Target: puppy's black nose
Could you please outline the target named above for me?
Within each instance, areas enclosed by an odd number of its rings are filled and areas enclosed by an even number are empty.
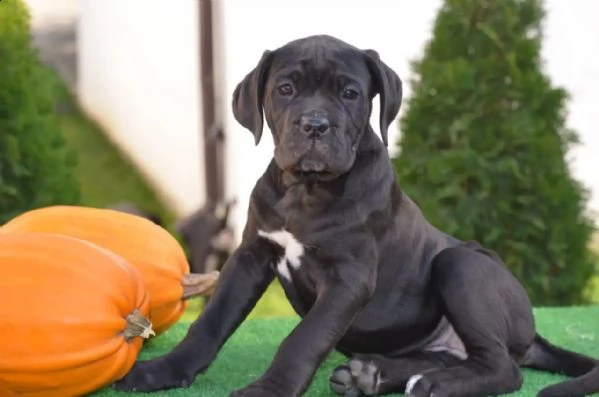
[[[327,117],[322,115],[303,115],[300,119],[300,129],[305,133],[313,137],[321,136],[328,133],[330,126],[329,121]]]

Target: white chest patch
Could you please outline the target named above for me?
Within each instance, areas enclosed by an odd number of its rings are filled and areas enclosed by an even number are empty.
[[[301,264],[300,258],[304,253],[304,247],[292,234],[284,230],[266,232],[262,230],[258,230],[258,235],[275,243],[281,247],[284,251],[284,256],[282,257],[277,265],[277,270],[280,275],[289,281],[291,281],[291,276],[289,266],[296,270],[300,268]]]

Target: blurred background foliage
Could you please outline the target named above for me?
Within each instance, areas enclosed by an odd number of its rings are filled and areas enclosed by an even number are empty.
[[[498,252],[518,278],[523,281],[535,305],[569,305],[588,302],[588,283],[596,271],[597,259],[589,247],[594,233],[592,220],[586,213],[587,191],[572,175],[566,160],[569,149],[578,142],[577,133],[566,128],[566,91],[554,86],[542,70],[540,53],[544,12],[540,1],[532,0],[446,0],[434,24],[432,39],[426,45],[422,59],[415,61],[410,82],[413,93],[405,105],[407,109],[400,121],[402,135],[398,144],[400,153],[394,161],[401,186],[419,205],[434,225],[463,240],[475,240]]]
[[[19,213],[28,209],[58,202],[73,204],[78,203],[80,198],[79,187],[73,172],[76,162],[75,152],[67,146],[55,113],[58,98],[52,72],[45,66],[41,64],[30,44],[29,13],[24,4],[18,1],[10,1],[0,6],[0,222],[4,222]]]

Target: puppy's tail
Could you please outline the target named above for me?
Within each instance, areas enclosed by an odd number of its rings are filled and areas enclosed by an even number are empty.
[[[582,397],[599,391],[599,361],[587,356],[563,349],[556,346],[537,334],[532,345],[529,349],[522,364],[525,367],[546,371],[557,374],[561,374],[574,378],[545,388],[538,393],[537,397]]]

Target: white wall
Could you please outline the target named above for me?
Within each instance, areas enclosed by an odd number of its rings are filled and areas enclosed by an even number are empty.
[[[599,13],[599,2],[595,0],[573,0],[567,3],[562,0],[546,0],[548,16],[545,26],[545,40],[542,54],[546,62],[545,67],[554,83],[566,89],[570,95],[569,106],[568,126],[578,132],[582,142],[570,152],[570,158],[574,176],[591,189],[590,209],[595,216],[597,227],[599,227],[599,45],[597,41],[599,37],[599,24],[596,17]]]
[[[178,211],[184,213],[196,209],[204,200],[203,146],[200,136],[200,99],[198,68],[198,56],[197,1],[193,0],[79,0],[78,56],[79,78],[78,92],[83,108],[104,127],[111,138],[131,157]]]
[[[256,64],[265,49],[272,49],[298,37],[322,33],[334,35],[359,47],[376,49],[384,60],[406,81],[410,74],[409,61],[420,56],[425,42],[429,37],[431,24],[442,1],[438,0],[402,1],[380,0],[346,0],[342,2],[334,0],[219,0],[218,5],[218,20],[222,23],[218,46],[223,52],[220,56],[225,62],[221,78],[221,87],[224,91],[222,103],[228,149],[227,189],[230,196],[238,196],[239,203],[233,218],[240,233],[245,221],[249,194],[256,180],[262,173],[271,158],[273,147],[270,132],[266,128],[261,144],[255,148],[251,134],[234,120],[230,107],[230,99],[235,86]],[[596,39],[599,35],[599,25],[593,19],[598,13],[599,2],[595,0],[575,0],[567,3],[562,0],[548,0],[547,42],[544,54],[548,59],[547,69],[556,82],[570,91],[573,97],[570,103],[571,116],[568,124],[579,132],[586,146],[576,149],[575,176],[594,188],[592,207],[599,212],[599,183],[597,159],[599,152],[599,135],[594,128],[599,112],[599,53],[596,46]],[[389,128],[390,142],[396,142],[399,132],[396,122]],[[377,131],[378,102],[373,110],[373,125]],[[409,84],[404,84],[404,97],[411,95]]]

